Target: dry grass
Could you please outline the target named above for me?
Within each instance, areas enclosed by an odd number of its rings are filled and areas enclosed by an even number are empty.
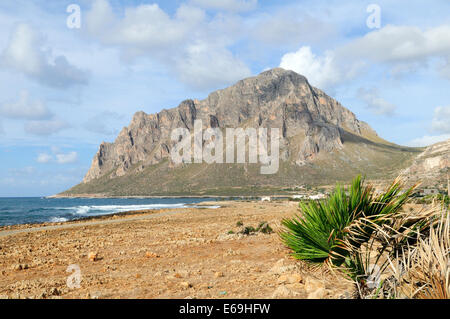
[[[403,258],[391,263],[392,269],[398,283],[396,290],[398,295],[409,298],[430,299],[450,299],[450,216],[447,211],[443,210],[441,217],[437,224],[429,229],[429,235],[424,238],[420,238],[416,246],[409,246]]]

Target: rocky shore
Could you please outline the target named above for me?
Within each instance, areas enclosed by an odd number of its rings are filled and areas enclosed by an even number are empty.
[[[193,208],[162,210],[119,215],[84,221],[46,225],[30,225],[0,230],[0,297],[5,298],[342,298],[350,296],[352,286],[341,277],[337,277],[324,268],[315,268],[290,258],[288,250],[282,245],[277,234],[281,220],[298,212],[297,203],[288,201],[270,202],[243,201],[239,202],[220,202],[221,208]],[[78,288],[71,285],[74,274],[73,269],[79,269],[81,281]]]

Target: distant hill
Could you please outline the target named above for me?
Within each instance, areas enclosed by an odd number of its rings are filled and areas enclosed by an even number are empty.
[[[409,182],[414,183],[420,181],[423,188],[428,187],[436,188],[442,191],[447,191],[448,183],[447,179],[450,174],[450,139],[443,142],[437,143],[428,147],[414,159],[412,165],[405,169],[401,174],[406,177]]]
[[[301,185],[314,185],[333,184],[337,181],[348,181],[360,172],[369,178],[378,179],[394,177],[400,170],[412,165],[413,160],[423,149],[403,147],[383,140],[368,124],[357,119],[353,113],[322,91],[311,86],[305,77],[294,72],[277,68],[240,81],[231,87],[213,92],[204,100],[185,100],[177,107],[154,114],[136,112],[129,126],[122,130],[114,143],[102,143],[82,183],[61,194],[66,196],[93,194],[106,196],[183,195],[252,195],[278,192],[284,189]],[[278,172],[272,175],[260,174],[260,164],[187,164],[175,165],[170,158],[170,152],[175,142],[171,140],[171,131],[176,128],[187,128],[191,134],[194,130],[194,120],[202,119],[204,127],[218,128],[225,133],[225,128],[280,128],[280,164]]]

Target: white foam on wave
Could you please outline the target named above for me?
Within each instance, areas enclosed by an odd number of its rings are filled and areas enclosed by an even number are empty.
[[[95,215],[99,215],[115,213],[131,211],[148,210],[152,209],[179,208],[183,208],[188,207],[183,202],[179,204],[155,204],[133,205],[99,205],[85,206],[65,207],[64,210],[70,210],[73,214],[80,215],[87,215],[91,214]]]

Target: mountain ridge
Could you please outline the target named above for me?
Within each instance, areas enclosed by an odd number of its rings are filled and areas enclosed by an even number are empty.
[[[408,164],[419,150],[414,148],[402,147],[385,141],[366,123],[357,119],[355,114],[317,88],[312,87],[305,77],[292,71],[276,68],[242,80],[227,88],[215,91],[202,100],[185,100],[176,107],[162,110],[155,114],[147,114],[142,111],[136,112],[128,127],[123,128],[113,143],[102,142],[82,183],[62,194],[93,193],[99,192],[119,195],[147,195],[173,193],[203,193],[212,190],[228,189],[227,193],[232,193],[232,189],[260,189],[293,185],[331,182],[345,180],[347,175],[358,173],[379,177],[379,170],[383,168],[391,173],[399,167]],[[187,128],[192,134],[195,120],[202,120],[205,128],[217,128],[224,130],[229,127],[280,128],[280,171],[272,176],[257,176],[257,164],[190,164],[174,165],[170,160],[170,152],[175,143],[169,137],[174,128]],[[160,181],[161,187],[147,185],[144,181]],[[380,175],[390,175],[387,171]]]

